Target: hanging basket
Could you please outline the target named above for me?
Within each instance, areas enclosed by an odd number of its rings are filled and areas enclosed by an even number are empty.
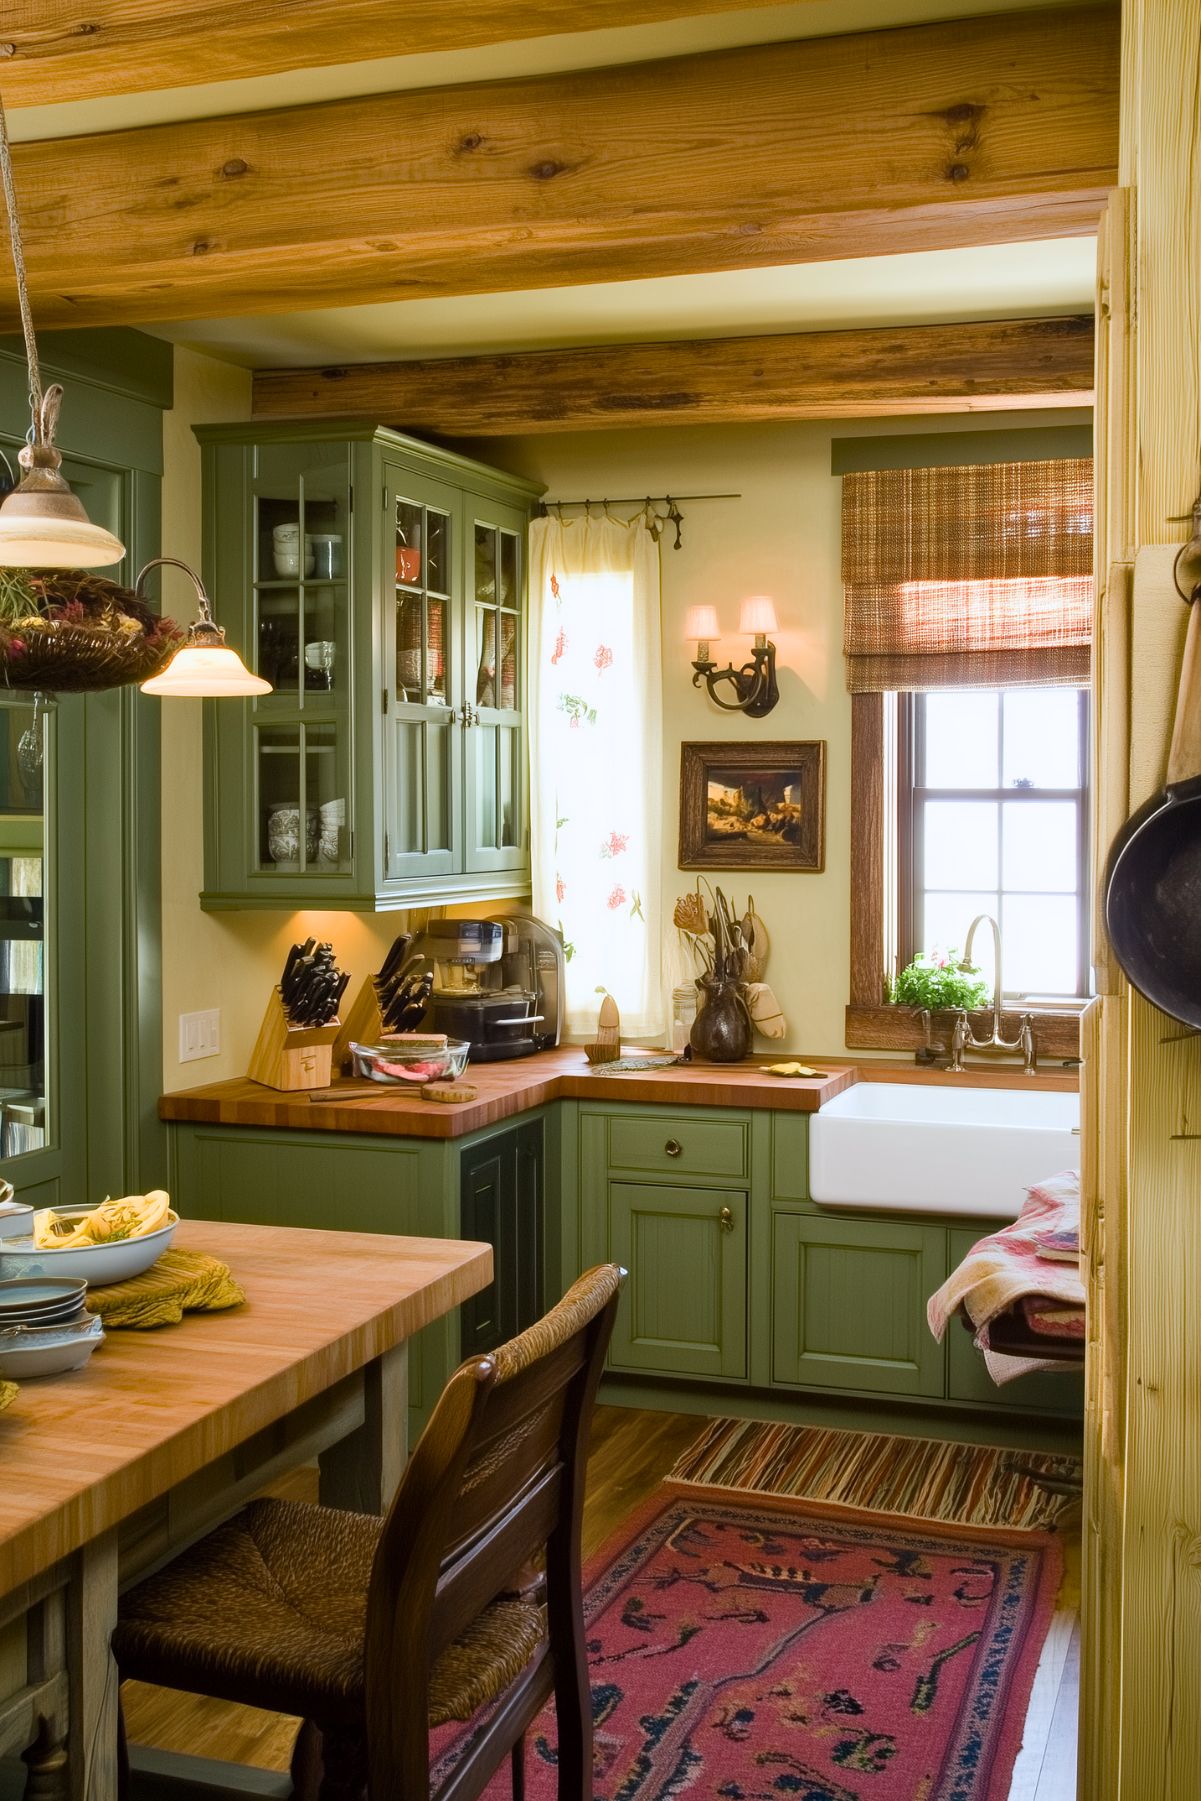
[[[10,689],[48,692],[95,692],[145,681],[162,669],[186,636],[174,620],[156,614],[130,590],[88,571],[62,570],[32,571],[0,571],[0,683]]]

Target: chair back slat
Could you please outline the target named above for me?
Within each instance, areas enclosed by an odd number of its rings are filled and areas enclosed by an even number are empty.
[[[624,1271],[609,1264],[589,1271],[541,1321],[495,1352],[468,1361],[452,1376],[410,1459],[383,1528],[369,1587],[365,1657],[371,1796],[429,1795],[427,1726],[429,1672],[436,1658],[497,1596],[519,1587],[536,1553],[546,1546],[551,1648],[517,1711],[518,1733],[548,1694],[565,1659],[580,1665],[572,1680],[586,1692],[579,1613],[579,1540],[588,1431]],[[478,1789],[460,1766],[453,1783],[457,1793],[481,1792],[489,1772],[481,1767]]]

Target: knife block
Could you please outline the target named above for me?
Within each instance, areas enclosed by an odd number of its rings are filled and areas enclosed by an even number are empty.
[[[279,1091],[298,1091],[326,1087],[330,1084],[333,1048],[342,1024],[336,1019],[321,1027],[295,1027],[289,1024],[278,986],[272,992],[249,1063],[248,1079]]]
[[[333,1067],[340,1073],[347,1074],[350,1069],[350,1054],[349,1047],[352,1042],[369,1045],[378,1043],[383,1035],[383,1026],[372,976],[368,976],[351,1006],[334,1042],[332,1054]]]

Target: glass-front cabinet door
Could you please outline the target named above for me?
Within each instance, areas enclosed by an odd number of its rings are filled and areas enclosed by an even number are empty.
[[[462,869],[462,803],[458,735],[462,728],[464,690],[459,595],[462,556],[459,496],[455,489],[389,468],[384,490],[384,543],[382,581],[386,597],[384,628],[385,685],[382,700],[385,719],[384,771],[385,827],[384,868],[388,880],[451,874]]]
[[[526,757],[524,717],[525,645],[524,566],[526,514],[467,496],[471,561],[465,614],[468,688],[465,705],[465,869],[475,872],[521,868],[528,856]]]
[[[35,1205],[54,1204],[61,1196],[73,1194],[81,1175],[79,1133],[64,1134],[64,1121],[83,1086],[82,1037],[62,1015],[60,996],[64,983],[77,995],[82,953],[81,884],[62,874],[60,850],[66,844],[77,854],[80,834],[79,779],[55,780],[61,746],[60,708],[40,695],[20,695],[0,701],[0,1173],[18,1189],[19,1197]],[[71,750],[79,751],[79,732],[71,732]]]
[[[540,491],[535,484],[381,427],[347,422],[326,428],[314,424],[210,425],[195,428],[204,451],[206,578],[217,618],[248,662],[273,685],[271,694],[242,701],[206,702],[205,907],[398,908],[463,899],[500,900],[529,893],[527,746],[525,740],[525,557],[528,514]]]
[[[250,494],[250,649],[256,670],[272,683],[273,691],[250,704],[250,863],[261,878],[312,878],[314,890],[351,872],[353,793],[350,699],[353,665],[349,452],[346,444],[257,445]]]

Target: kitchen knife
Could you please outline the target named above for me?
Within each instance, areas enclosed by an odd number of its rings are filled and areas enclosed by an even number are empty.
[[[386,984],[394,973],[398,972],[403,964],[406,953],[413,940],[412,933],[402,933],[395,938],[376,977],[377,983]]]

